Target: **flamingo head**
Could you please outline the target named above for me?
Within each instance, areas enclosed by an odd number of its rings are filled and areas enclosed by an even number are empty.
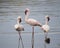
[[[26,7],[25,14],[26,16],[29,12],[29,9],[27,8]]]
[[[47,15],[48,16],[45,16],[48,22],[50,19],[51,18]]]
[[[18,16],[17,19],[18,22],[20,23],[22,21],[20,16]]]

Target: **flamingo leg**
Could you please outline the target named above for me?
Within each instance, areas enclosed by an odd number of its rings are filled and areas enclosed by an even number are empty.
[[[19,48],[20,44],[20,40],[21,38],[22,48],[24,48],[23,41],[22,42],[21,32],[17,32],[19,33],[19,36],[18,47]]]
[[[44,44],[44,48],[46,48],[46,44],[45,40],[47,39],[48,33],[49,32],[45,32],[44,35],[45,35]]]
[[[20,35],[22,46],[22,48],[24,48],[23,40],[22,39],[21,35]]]
[[[47,38],[48,34],[48,32],[43,33],[45,34],[45,40]]]
[[[19,48],[20,44],[20,32],[18,32],[19,34],[18,46],[18,48]]]
[[[34,25],[32,28],[32,48],[34,48]]]

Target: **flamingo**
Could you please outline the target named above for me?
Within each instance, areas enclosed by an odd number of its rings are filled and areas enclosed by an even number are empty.
[[[17,24],[14,25],[16,26],[14,26],[16,31],[18,31],[19,37],[18,48],[19,48],[20,43],[20,39],[21,39],[22,47],[24,48],[23,41],[22,42],[21,32],[19,31],[24,31],[24,29],[22,25],[20,24],[21,22],[22,21],[20,16],[18,16],[17,19]]]
[[[50,19],[48,15],[46,16],[45,17],[45,21],[46,19],[45,24],[46,25],[42,25],[42,30],[43,28],[44,32],[48,32],[50,29],[50,25],[49,27],[48,23]]]
[[[30,25],[32,26],[32,48],[34,48],[34,26],[38,26],[42,27],[41,22],[40,24],[37,20],[30,18],[28,18],[30,12],[29,8],[26,8],[25,13],[25,22]]]
[[[45,21],[46,19],[45,24],[46,25],[42,25],[42,28],[45,34],[45,43],[49,44],[50,42],[50,38],[47,38],[48,32],[50,29],[50,25],[49,27],[48,23],[50,19],[51,18],[47,15],[46,17],[45,15]],[[45,47],[46,48],[46,44],[44,45]]]

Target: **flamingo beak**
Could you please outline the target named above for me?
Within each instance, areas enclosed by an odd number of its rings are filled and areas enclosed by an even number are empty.
[[[50,17],[47,17],[48,21],[50,20]]]
[[[18,18],[18,21],[19,23],[22,22],[21,18]]]
[[[29,8],[26,8],[25,13],[26,16],[28,12],[29,14]]]
[[[22,22],[21,18],[19,18],[19,23]]]
[[[25,10],[25,16],[27,14],[28,10]]]
[[[48,16],[45,16],[48,22],[50,19],[51,18],[47,15]]]

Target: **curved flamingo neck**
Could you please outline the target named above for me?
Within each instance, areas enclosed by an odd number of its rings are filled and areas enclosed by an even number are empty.
[[[48,25],[48,19],[46,17],[45,21],[46,19],[45,24]]]

